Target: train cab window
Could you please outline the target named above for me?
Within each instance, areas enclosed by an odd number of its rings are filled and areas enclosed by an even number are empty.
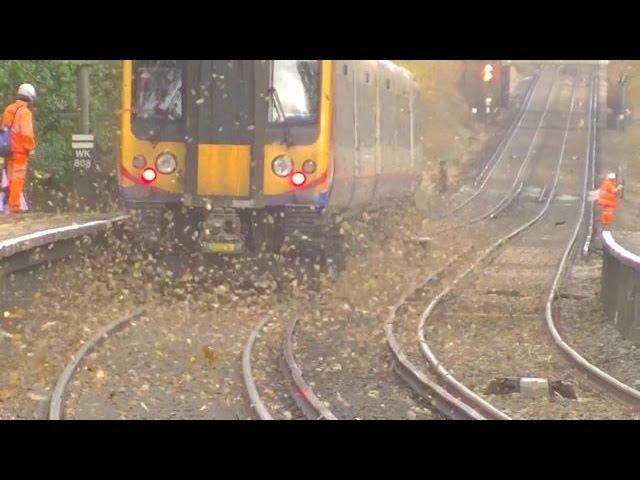
[[[145,60],[134,62],[133,113],[136,118],[148,120],[177,121],[183,118],[183,85],[184,69],[181,61],[173,60]]]
[[[283,123],[284,121],[298,123],[313,123],[317,121],[320,101],[320,62],[315,60],[273,60],[271,74],[271,90],[273,94],[270,99],[269,119],[270,123]]]

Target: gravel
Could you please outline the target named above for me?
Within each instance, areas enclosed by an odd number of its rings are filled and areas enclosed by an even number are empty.
[[[393,372],[382,328],[386,307],[416,278],[432,266],[430,261],[419,262],[415,259],[434,259],[431,244],[414,241],[423,213],[412,207],[403,209],[368,213],[359,219],[341,225],[346,237],[347,265],[338,277],[321,276],[319,287],[312,291],[300,289],[291,292],[287,308],[270,327],[262,342],[256,343],[254,369],[263,399],[279,418],[300,418],[301,414],[288,395],[291,387],[281,369],[282,347],[284,328],[294,314],[300,318],[294,339],[294,354],[306,380],[318,395],[340,419],[430,419],[435,417],[427,404],[412,393]]]
[[[504,377],[534,377],[565,382],[575,389],[578,399],[572,400],[555,395],[549,398],[523,398],[517,393],[502,395],[484,395],[488,401],[514,418],[563,419],[638,418],[627,407],[603,395],[600,390],[581,380],[559,355],[550,342],[544,321],[544,307],[551,277],[555,271],[557,251],[538,247],[533,250],[507,246],[498,256],[491,268],[484,269],[481,274],[466,283],[464,290],[439,308],[426,329],[426,336],[437,356],[454,376],[477,393],[483,394],[492,380]],[[536,259],[536,273],[532,275],[533,265],[532,258]],[[511,293],[496,295],[495,290],[501,290]],[[507,272],[520,274],[503,276]]]
[[[558,355],[554,346],[550,343],[544,322],[544,307],[550,285],[569,234],[567,225],[574,221],[580,183],[581,156],[572,152],[583,153],[584,144],[572,140],[567,149],[556,197],[551,209],[541,222],[502,248],[487,262],[455,288],[452,295],[434,311],[426,328],[426,338],[438,358],[457,379],[514,418],[573,418],[577,419],[614,418],[636,418],[637,414],[576,377],[573,370]],[[574,388],[578,398],[574,400],[556,395],[540,398],[522,398],[519,393],[500,395],[484,394],[492,380],[505,377],[536,377],[563,382]],[[528,182],[548,182],[558,156],[557,146],[547,138],[545,150],[539,157],[534,175]],[[523,223],[542,205],[517,212],[518,208],[525,209],[528,200],[520,198],[507,214]],[[548,126],[544,136],[560,135]],[[415,320],[404,327],[414,331]]]
[[[636,389],[640,388],[640,349],[630,341],[625,340],[603,312],[599,298],[602,258],[592,254],[588,260],[578,259],[571,271],[570,279],[561,291],[561,295],[575,296],[571,298],[561,297],[555,301],[558,308],[557,319],[562,334],[566,341],[586,359],[614,377]]]
[[[246,407],[240,368],[241,352],[256,315],[270,305],[270,299],[260,299],[256,302],[245,301],[245,305],[239,305],[233,294],[224,298],[214,292],[201,292],[193,300],[164,305],[115,335],[90,355],[74,378],[67,406],[67,415],[72,418],[167,419],[230,419],[251,418],[251,413]]]
[[[132,311],[142,300],[151,301],[159,298],[158,294],[150,289],[151,285],[123,274],[112,255],[100,254],[94,257],[58,263],[55,267],[37,269],[7,277],[8,285],[27,284],[29,289],[16,289],[12,291],[8,302],[3,305],[0,327],[5,334],[1,339],[0,362],[4,366],[0,372],[0,418],[15,419],[41,418],[46,416],[49,396],[58,376],[78,348],[100,328],[110,323],[114,318]]]

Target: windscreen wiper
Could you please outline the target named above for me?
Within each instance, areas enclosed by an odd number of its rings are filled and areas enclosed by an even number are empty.
[[[165,95],[163,99],[157,101],[153,110],[162,114],[165,118],[163,119],[159,119],[160,125],[158,128],[154,129],[152,134],[149,136],[149,140],[154,147],[160,142],[171,121],[175,119],[171,113],[175,108],[176,99],[181,101],[182,80],[174,81],[172,86],[170,86],[171,90]],[[179,115],[182,117],[182,110]]]
[[[151,141],[157,144],[168,127],[172,120],[177,120],[183,115],[182,108],[180,111],[180,117],[178,118],[174,117],[174,113],[177,113],[176,104],[178,102],[182,102],[182,80],[179,79],[169,86],[169,91],[161,101],[160,100],[156,107],[156,111],[161,112],[164,118],[159,129],[155,131]]]
[[[268,92],[272,99],[273,103],[276,108],[276,112],[278,116],[282,118],[282,123],[284,134],[284,142],[287,147],[293,146],[290,127],[287,118],[275,87],[271,86],[268,91]]]

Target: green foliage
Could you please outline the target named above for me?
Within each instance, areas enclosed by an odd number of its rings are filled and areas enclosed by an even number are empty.
[[[79,113],[77,101],[77,65],[70,61],[23,60],[0,61],[0,99],[3,108],[15,100],[18,86],[26,82],[34,84],[37,92],[37,99],[32,106],[37,145],[36,151],[31,160],[31,168],[47,177],[51,176],[60,184],[68,183],[72,168],[71,133],[78,133]],[[117,129],[117,114],[120,107],[120,62],[100,62],[90,66],[92,128],[99,151],[109,153],[114,147],[114,139]],[[29,176],[37,181],[42,175]]]
[[[91,66],[91,101],[92,123],[97,145],[102,153],[112,153],[116,147],[116,141],[119,128],[119,115],[121,107],[122,62],[102,62]]]

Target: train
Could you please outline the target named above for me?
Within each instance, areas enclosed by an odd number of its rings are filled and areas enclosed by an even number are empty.
[[[339,220],[380,205],[412,196],[421,182],[426,163],[424,144],[426,109],[417,84],[409,72],[390,61],[338,60],[130,60],[123,62],[122,97],[118,175],[120,195],[125,206],[137,220],[142,238],[164,241],[182,234],[187,235],[200,251],[222,254],[265,251],[278,252],[288,244],[305,251],[332,252],[340,240]]]

